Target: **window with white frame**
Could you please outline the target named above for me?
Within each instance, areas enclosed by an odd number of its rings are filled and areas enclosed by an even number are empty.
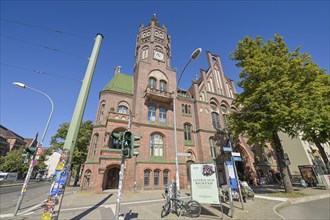
[[[167,112],[165,108],[159,108],[159,122],[166,123],[166,116]]]
[[[163,156],[164,154],[164,142],[163,137],[159,134],[152,134],[150,137],[150,155],[153,156]]]
[[[156,107],[154,106],[148,106],[148,120],[151,121],[156,121]]]
[[[187,123],[185,123],[184,126],[184,140],[186,141],[190,141],[192,140],[191,129],[191,125]]]

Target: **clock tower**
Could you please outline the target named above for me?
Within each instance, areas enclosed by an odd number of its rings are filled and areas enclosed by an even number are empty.
[[[134,94],[132,110],[134,118],[133,122],[136,121],[140,122],[145,121],[148,114],[148,106],[152,105],[156,107],[156,109],[163,108],[170,111],[170,105],[173,100],[172,94],[176,86],[176,73],[171,68],[171,38],[167,31],[167,27],[165,25],[161,26],[155,14],[154,14],[147,26],[140,25],[136,40],[134,75]],[[140,97],[144,97],[144,102],[141,102]]]

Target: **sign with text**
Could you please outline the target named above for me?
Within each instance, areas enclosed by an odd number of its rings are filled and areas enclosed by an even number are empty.
[[[216,173],[217,170],[215,164],[210,163],[212,164],[191,164],[190,170],[191,174],[192,199],[198,201],[199,203],[214,204],[220,204],[219,201],[218,187]]]

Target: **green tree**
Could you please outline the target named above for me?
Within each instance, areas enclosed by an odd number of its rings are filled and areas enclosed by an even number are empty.
[[[297,126],[302,135],[302,139],[315,143],[318,148],[322,158],[326,166],[325,174],[330,172],[330,163],[323,146],[321,144],[329,142],[330,138],[330,75],[324,73],[325,70],[319,69],[317,65],[310,61],[309,57],[304,63],[305,74],[299,79],[300,86],[299,88],[300,96],[299,100],[300,106],[296,105],[295,115],[297,118]]]
[[[23,175],[23,174],[27,173],[29,165],[24,163],[24,157],[22,157],[22,155],[25,151],[26,150],[22,147],[17,150],[14,150],[7,153],[6,156],[2,157],[0,157],[0,170],[3,172],[17,172],[19,176]]]
[[[308,99],[319,92],[318,88],[307,91],[306,86],[311,86],[314,82],[313,77],[317,78],[316,75],[325,75],[324,70],[320,70],[315,63],[310,62],[310,56],[304,53],[300,53],[300,46],[291,53],[285,43],[282,36],[276,34],[274,38],[265,42],[258,36],[255,40],[247,36],[243,40],[238,42],[238,46],[230,55],[232,60],[239,62],[235,65],[241,69],[240,76],[241,80],[237,85],[245,90],[235,98],[234,104],[242,108],[230,116],[229,127],[235,135],[243,134],[249,137],[250,142],[257,143],[262,147],[264,143],[270,142],[275,149],[276,154],[286,192],[292,192],[293,190],[289,176],[287,166],[284,161],[284,156],[283,147],[278,136],[279,130],[294,137],[300,133],[309,130],[305,123],[309,120],[315,120],[312,115],[307,117],[306,111],[315,112],[318,110],[309,107],[302,111],[302,106],[306,105]],[[317,106],[325,104],[320,99],[316,99]],[[313,124],[317,130],[321,126],[316,121]],[[308,81],[308,76],[312,76]]]
[[[86,161],[88,149],[93,128],[93,125],[91,120],[87,120],[81,124],[76,145],[74,151],[72,159],[72,174],[74,174],[75,178],[75,183],[76,185],[79,177],[79,171],[82,164]],[[66,138],[70,123],[63,123],[57,131],[56,135],[52,136],[51,141],[51,149],[55,150],[56,151],[59,149],[63,149],[64,143]]]

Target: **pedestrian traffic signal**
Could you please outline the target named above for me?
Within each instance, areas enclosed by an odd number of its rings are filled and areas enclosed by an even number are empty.
[[[113,132],[112,131],[111,136],[113,139],[113,148],[117,149],[121,149],[122,146],[121,145],[122,138],[123,132]]]
[[[129,158],[131,158],[131,152],[130,154],[131,149],[132,137],[132,133],[130,131],[126,131],[123,136],[122,139],[122,156]]]
[[[130,158],[134,156],[138,156],[139,155],[139,151],[140,150],[136,149],[140,147],[140,143],[139,141],[142,137],[143,136],[133,135],[132,133],[131,138],[131,144],[130,149],[131,147],[130,152]]]

